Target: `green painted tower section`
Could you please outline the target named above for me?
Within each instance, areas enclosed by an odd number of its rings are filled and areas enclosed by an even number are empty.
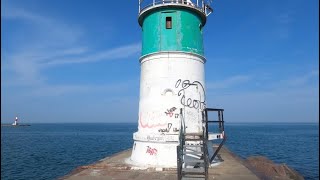
[[[204,26],[206,21],[206,17],[204,13],[196,9],[188,7],[180,6],[174,6],[170,7],[153,8],[140,14],[139,19],[139,23],[142,28],[143,35],[142,36],[142,56],[154,53],[160,52],[175,51],[191,53],[199,55],[204,56],[203,39],[202,30]]]

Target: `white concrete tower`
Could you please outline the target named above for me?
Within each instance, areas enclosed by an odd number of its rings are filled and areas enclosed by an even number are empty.
[[[177,153],[176,148],[179,143],[179,133],[181,116],[179,108],[183,108],[182,113],[186,128],[186,132],[191,133],[202,133],[202,111],[205,107],[205,78],[204,65],[206,60],[204,56],[202,31],[205,24],[207,16],[211,13],[212,9],[203,1],[181,1],[176,0],[148,1],[139,0],[139,14],[138,21],[142,29],[142,54],[140,58],[141,69],[138,131],[133,134],[134,143],[130,160],[134,165],[152,167],[176,167],[177,161]]]

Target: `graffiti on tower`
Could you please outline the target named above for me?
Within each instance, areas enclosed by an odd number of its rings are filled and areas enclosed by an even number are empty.
[[[190,80],[184,80],[178,79],[175,84],[175,89],[176,87],[179,91],[178,92],[178,96],[181,97],[180,102],[184,107],[192,108],[197,109],[204,109],[205,107],[205,91],[203,85],[198,81],[193,81],[192,84]],[[200,95],[195,95],[195,93],[197,93]]]

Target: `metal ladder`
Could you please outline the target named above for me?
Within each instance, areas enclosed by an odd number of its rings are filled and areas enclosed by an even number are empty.
[[[207,180],[208,178],[208,170],[209,166],[216,156],[224,143],[226,139],[224,132],[223,109],[204,108],[202,115],[204,127],[202,133],[186,133],[185,129],[185,125],[184,118],[182,113],[182,109],[180,109],[180,116],[181,118],[179,140],[179,144],[177,147],[177,172],[178,180],[198,180],[202,179]],[[209,135],[208,130],[208,123],[212,123],[214,122],[219,123],[219,130],[223,135],[222,141],[216,150],[212,157],[209,157],[208,148],[207,144]],[[208,120],[208,111],[218,111],[218,121],[212,121]]]
[[[184,118],[182,113],[182,109],[180,109],[181,124],[179,138],[179,146],[177,146],[177,170],[178,180],[203,180],[207,179],[208,173],[208,157],[207,146],[205,136],[206,136],[205,131],[205,127],[201,133],[186,133],[185,129],[185,125]]]

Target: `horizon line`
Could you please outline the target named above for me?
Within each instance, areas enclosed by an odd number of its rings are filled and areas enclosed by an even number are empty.
[[[24,122],[19,124],[74,124],[79,123],[88,124],[92,123],[93,124],[99,124],[97,123],[104,124],[125,124],[132,123],[138,124],[138,122]],[[319,124],[319,121],[315,121],[301,122],[293,121],[293,122],[288,121],[284,121],[278,122],[280,121],[274,122],[270,121],[266,122],[265,121],[261,122],[249,121],[229,122],[224,121],[224,123],[231,123],[233,124],[238,123],[308,123]],[[13,122],[1,122],[1,124],[10,124]]]

